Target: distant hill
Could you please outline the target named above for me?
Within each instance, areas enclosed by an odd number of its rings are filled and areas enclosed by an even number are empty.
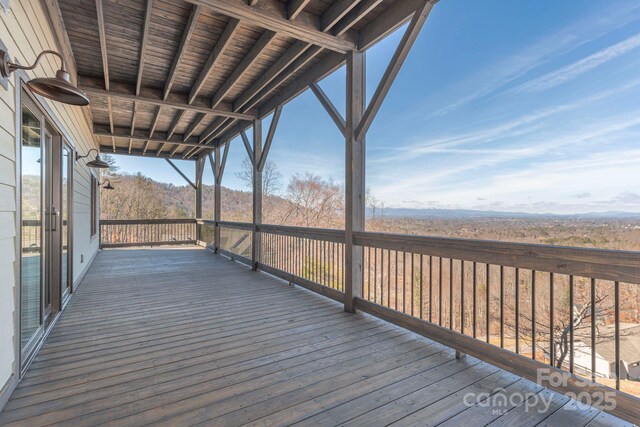
[[[503,219],[507,218],[528,219],[555,218],[596,219],[608,218],[619,219],[640,219],[640,213],[615,211],[603,212],[596,212],[580,214],[559,214],[545,213],[541,214],[517,212],[488,211],[461,209],[442,209],[430,208],[426,209],[412,208],[384,208],[384,217],[426,218],[447,219],[447,218],[466,219],[491,218],[498,218]],[[368,214],[372,214],[369,209]]]

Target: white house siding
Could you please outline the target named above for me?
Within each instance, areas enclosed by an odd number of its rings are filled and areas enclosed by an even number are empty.
[[[15,296],[19,292],[15,274],[16,214],[16,189],[20,187],[16,179],[16,109],[16,79],[15,74],[10,77],[9,90],[0,87],[0,391],[4,390],[14,382],[18,372],[14,337],[17,332],[15,312]],[[9,13],[0,10],[0,39],[6,46],[11,56],[23,64],[32,64],[39,52],[47,49],[60,50],[55,38],[55,33],[51,27],[44,6],[40,0],[11,0]],[[90,170],[81,162],[75,165],[73,187],[73,260],[74,282],[83,274],[98,249],[98,237],[90,238]],[[39,97],[40,102],[46,105],[45,110],[51,111],[55,117],[54,121],[71,138],[70,142],[82,155],[95,146],[91,128],[81,108],[47,101]],[[59,59],[47,54],[35,70],[28,72],[29,77],[54,76],[59,66]]]

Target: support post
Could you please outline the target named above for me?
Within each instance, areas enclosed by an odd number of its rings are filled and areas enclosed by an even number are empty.
[[[195,191],[195,217],[197,221],[201,221],[202,217],[203,195],[202,191],[203,183],[203,175],[206,158],[205,156],[202,156],[196,160],[195,171],[195,182],[196,186]],[[196,240],[201,242],[201,226],[198,224],[196,224]]]
[[[215,174],[214,199],[214,219],[215,223],[214,232],[214,250],[216,254],[220,246],[220,229],[218,224],[221,219],[221,188],[222,174],[220,173],[221,167],[221,159],[220,146],[217,146],[214,151],[214,164],[213,166]]]
[[[252,269],[256,271],[261,258],[260,254],[261,244],[260,236],[256,227],[262,223],[262,192],[263,188],[262,181],[262,171],[259,166],[262,153],[262,121],[259,119],[255,119],[253,126],[253,213],[252,248]]]
[[[345,293],[344,310],[350,312],[355,313],[355,298],[362,296],[363,247],[353,246],[353,231],[364,231],[365,219],[365,135],[357,137],[357,130],[365,110],[365,89],[366,85],[365,70],[365,53],[353,51],[347,54],[346,111],[345,142],[346,140],[345,191]]]

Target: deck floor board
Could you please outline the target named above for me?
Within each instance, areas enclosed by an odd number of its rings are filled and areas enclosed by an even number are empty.
[[[83,426],[192,425],[234,426],[239,425],[348,425],[352,426],[489,424],[502,425],[620,425],[624,423],[594,409],[584,412],[571,411],[567,398],[472,357],[457,360],[452,349],[365,314],[346,314],[340,304],[262,273],[253,272],[245,266],[199,248],[113,249],[101,252],[1,414],[0,425],[42,426],[47,425]],[[521,404],[497,408],[479,404],[469,406],[462,398],[468,394],[543,394],[552,398],[549,413],[527,412]]]

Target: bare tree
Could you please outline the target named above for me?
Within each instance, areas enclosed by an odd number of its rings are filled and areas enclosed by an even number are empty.
[[[342,188],[331,180],[325,180],[318,176],[307,172],[303,175],[296,174],[291,178],[287,188],[287,195],[290,202],[291,216],[296,218],[303,226],[312,227],[336,227],[341,226],[342,222],[344,205],[344,194]]]
[[[282,175],[279,171],[276,163],[269,160],[265,164],[262,174],[263,190],[263,194],[266,196],[275,195],[280,191]],[[244,158],[241,165],[241,169],[235,172],[236,177],[242,180],[249,189],[253,189],[253,166],[251,162],[248,158]]]

